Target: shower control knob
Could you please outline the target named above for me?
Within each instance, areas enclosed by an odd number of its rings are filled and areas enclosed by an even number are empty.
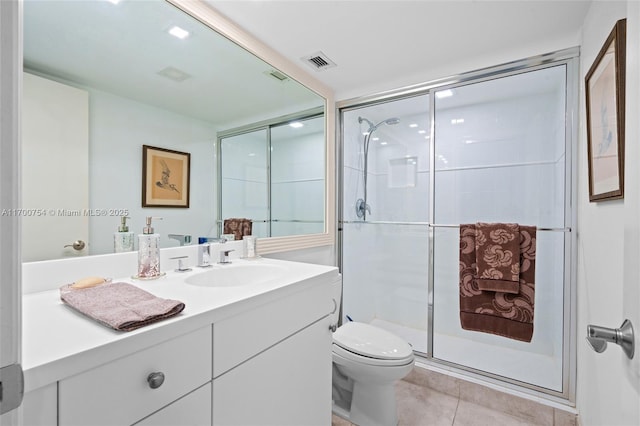
[[[165,379],[165,375],[161,372],[153,372],[147,377],[147,381],[150,388],[152,389],[156,389],[160,387],[164,382]]]

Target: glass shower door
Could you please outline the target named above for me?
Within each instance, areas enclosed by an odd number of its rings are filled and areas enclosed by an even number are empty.
[[[562,65],[452,88],[443,97],[436,93],[435,104],[434,276],[434,312],[433,357],[442,360],[560,392],[563,385],[563,341],[565,262],[566,170],[565,147],[566,67]],[[551,229],[537,231],[534,330],[531,342],[525,342],[489,333],[461,329],[459,310],[459,228],[455,225],[475,222],[511,222]],[[513,309],[502,305],[495,308]]]
[[[342,115],[343,127],[343,176],[341,224],[342,229],[343,319],[369,323],[392,332],[408,341],[416,351],[427,353],[428,319],[428,273],[429,258],[428,235],[430,127],[428,94],[344,111]],[[366,209],[358,208],[366,203]]]
[[[258,130],[220,139],[221,161],[220,166],[221,218],[249,218],[253,220],[252,233],[258,237],[266,237],[270,236],[268,164],[268,128]]]
[[[271,236],[305,235],[324,232],[325,192],[325,167],[324,115],[314,118],[296,121],[272,127],[270,131],[271,152]]]

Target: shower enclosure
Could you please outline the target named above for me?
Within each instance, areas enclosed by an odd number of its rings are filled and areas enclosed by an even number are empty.
[[[573,129],[571,118],[576,105],[576,52],[571,50],[481,71],[399,93],[340,104],[341,140],[340,264],[343,275],[343,321],[362,321],[390,330],[408,341],[423,361],[455,369],[562,399],[573,399],[573,363],[570,358],[575,341],[572,331],[572,261],[574,242],[571,184],[574,180],[571,166]],[[534,334],[530,344],[496,335],[464,330],[460,327],[458,273],[459,223],[510,222],[537,226]]]

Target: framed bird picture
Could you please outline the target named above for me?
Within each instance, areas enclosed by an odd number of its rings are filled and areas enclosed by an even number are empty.
[[[189,208],[190,178],[190,154],[167,149],[143,145],[142,159],[142,207],[166,207]]]
[[[589,198],[591,202],[610,200],[624,198],[624,157],[625,135],[625,80],[626,58],[626,19],[618,20],[585,77],[588,164],[589,184]]]

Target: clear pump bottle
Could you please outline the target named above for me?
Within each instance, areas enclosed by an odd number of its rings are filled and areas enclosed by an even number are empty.
[[[129,231],[126,221],[129,217],[127,216],[122,216],[120,226],[118,227],[118,231],[114,233],[114,253],[134,251],[134,233]]]
[[[154,229],[152,226],[152,220],[155,219],[159,220],[163,218],[155,217],[146,217],[146,225],[143,229],[143,233],[138,235],[138,274],[133,278],[144,279],[154,279],[164,275],[160,271],[160,234],[154,233]]]

